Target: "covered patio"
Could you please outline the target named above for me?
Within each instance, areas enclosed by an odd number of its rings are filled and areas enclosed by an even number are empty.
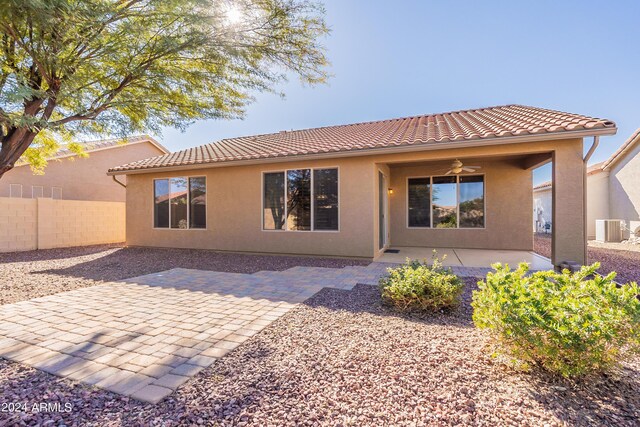
[[[447,255],[445,265],[453,267],[489,268],[495,262],[507,263],[514,267],[521,262],[528,262],[534,270],[550,269],[564,261],[585,262],[584,213],[584,184],[583,139],[572,139],[560,141],[542,141],[531,144],[514,144],[495,146],[481,146],[455,150],[437,150],[426,153],[389,157],[377,163],[377,204],[376,261],[398,263],[408,259],[431,259],[433,248],[437,249],[438,256]],[[533,169],[550,162],[554,178],[553,211],[554,224],[551,260],[533,253],[533,234],[531,227],[533,216]]]
[[[443,266],[452,267],[490,268],[493,263],[498,262],[515,267],[521,262],[525,262],[529,263],[531,270],[545,270],[552,269],[553,265],[549,259],[530,251],[506,250],[493,250],[449,248],[407,247],[389,247],[376,261],[382,263],[403,263],[407,258],[412,259],[431,261],[435,252],[439,258],[446,257],[443,261]]]

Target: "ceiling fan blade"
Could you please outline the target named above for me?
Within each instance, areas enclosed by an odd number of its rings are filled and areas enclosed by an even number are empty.
[[[480,166],[472,166],[466,165],[463,167],[472,168],[479,169],[482,167]]]
[[[466,172],[474,172],[477,170],[472,167],[462,167],[461,169]]]
[[[448,175],[454,173],[452,172],[454,171],[450,170],[446,172],[445,175]]]

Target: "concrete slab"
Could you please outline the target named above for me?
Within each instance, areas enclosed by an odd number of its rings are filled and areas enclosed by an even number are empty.
[[[533,270],[545,270],[554,268],[549,260],[533,252],[528,251],[502,250],[466,249],[450,248],[411,247],[391,247],[400,251],[397,253],[385,253],[375,260],[378,263],[404,263],[407,258],[421,260],[431,261],[434,249],[439,257],[446,255],[443,265],[454,268],[458,267],[475,269],[479,268],[484,269],[490,269],[493,263],[500,262],[514,267],[521,262],[528,262]]]
[[[490,267],[493,263],[498,262],[515,267],[521,262],[525,262],[529,263],[532,270],[542,270],[553,269],[553,266],[548,259],[532,252],[522,251],[492,250],[458,249],[454,249],[463,266],[470,267]]]
[[[375,260],[378,262],[393,263],[404,263],[407,258],[414,260],[427,261],[430,263],[433,257],[433,251],[436,250],[438,258],[446,257],[443,263],[446,266],[462,266],[463,264],[457,256],[454,249],[446,248],[420,247],[392,247],[393,250],[399,250],[399,253],[385,253]]]

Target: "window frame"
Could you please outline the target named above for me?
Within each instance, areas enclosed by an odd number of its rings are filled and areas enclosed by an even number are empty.
[[[51,199],[54,200],[62,200],[63,198],[63,187],[53,186],[51,188]],[[54,198],[54,189],[59,189],[60,191],[60,196],[58,199]]]
[[[433,191],[432,184],[433,186],[433,181],[431,176],[408,176],[406,179],[406,228],[415,229],[431,229],[433,224]],[[425,178],[429,179],[429,223],[430,223],[429,227],[421,226],[411,226],[409,222],[409,181],[412,179],[423,179]]]
[[[10,183],[9,186],[9,198],[23,198],[23,186],[22,184],[14,183]],[[19,196],[15,195],[14,194],[13,188],[19,188],[20,194]]]
[[[208,215],[208,197],[209,193],[206,175],[181,175],[177,176],[169,176],[154,178],[152,179],[151,192],[151,198],[152,202],[151,207],[151,228],[154,230],[166,230],[173,231],[171,230],[184,231],[204,231],[208,230],[209,221],[207,221]],[[168,227],[155,227],[155,182],[159,180],[169,180],[169,197],[171,193],[170,179],[183,178],[187,180],[187,228],[171,228],[171,210],[170,201],[169,199]],[[190,228],[190,190],[190,178],[204,178],[205,182],[205,228]]]
[[[487,203],[486,198],[487,190],[486,173],[466,173],[464,174],[456,174],[456,228],[439,228],[433,227],[433,178],[444,177],[449,177],[449,175],[429,175],[407,176],[405,181],[406,185],[405,198],[405,228],[410,229],[437,230],[485,230],[487,227]],[[483,227],[460,227],[460,176],[482,176],[483,190],[483,212],[484,218],[483,223]],[[430,190],[429,194],[430,198],[429,204],[430,212],[430,227],[418,226],[409,226],[409,179],[428,178],[429,180]]]
[[[260,217],[261,231],[266,232],[282,232],[305,233],[339,233],[341,230],[341,211],[340,170],[340,166],[307,167],[301,166],[282,169],[266,170],[261,171],[260,197],[261,201]],[[287,221],[288,213],[288,198],[287,194],[288,176],[288,171],[306,169],[310,170],[311,180],[310,178],[311,194],[311,226],[310,230],[289,230]],[[338,219],[338,228],[335,230],[315,230],[315,207],[314,170],[335,169],[337,172],[337,179]],[[272,173],[283,173],[285,178],[284,183],[284,198],[285,218],[284,229],[265,229],[264,218],[264,193],[265,175]]]
[[[35,197],[35,190],[39,188],[40,190],[41,188],[41,194],[40,198],[44,198],[44,186],[42,186],[32,185],[32,199],[35,199],[39,197]]]

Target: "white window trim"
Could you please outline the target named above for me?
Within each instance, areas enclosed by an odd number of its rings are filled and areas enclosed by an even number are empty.
[[[260,192],[261,206],[260,215],[261,231],[266,232],[275,232],[326,233],[339,233],[341,230],[341,193],[340,188],[341,184],[340,177],[340,166],[325,166],[321,167],[301,167],[284,169],[268,170],[261,171],[261,183]],[[310,182],[311,190],[311,230],[288,230],[287,213],[288,215],[287,182],[287,172],[294,170],[301,170],[308,169],[311,171],[311,178]],[[338,228],[335,230],[315,230],[315,208],[314,175],[314,170],[323,170],[326,169],[335,169],[337,172],[338,196]],[[285,178],[284,183],[284,205],[285,209],[284,216],[285,220],[284,229],[265,229],[264,224],[264,179],[265,175],[271,173],[283,173]]]
[[[32,198],[34,199],[38,197],[35,197],[35,190],[39,188],[40,190],[41,188],[41,196],[39,197],[43,198],[44,196],[44,187],[42,186],[32,186]]]
[[[62,187],[57,187],[53,186],[55,187],[51,187],[51,199],[58,200],[62,200],[63,198],[63,191]],[[60,191],[60,195],[59,199],[54,199],[54,191],[55,189],[59,189]]]
[[[193,231],[207,231],[209,226],[208,215],[208,203],[209,191],[207,181],[207,177],[204,175],[191,175],[187,176],[183,175],[176,176],[155,178],[152,181],[152,186],[151,190],[152,196],[151,198],[153,202],[151,208],[151,223],[152,229],[157,230]],[[170,196],[169,199],[169,213],[168,217],[169,223],[169,227],[155,227],[155,182],[161,180],[168,180],[169,188],[169,197],[171,193],[171,187],[170,180],[173,178],[182,178],[187,179],[187,228],[171,228],[171,213]],[[190,178],[204,178],[205,182],[205,221],[206,223],[204,228],[190,228]]]
[[[406,197],[405,205],[406,213],[405,217],[406,222],[405,226],[409,229],[440,230],[485,230],[487,227],[487,207],[486,196],[487,192],[486,173],[469,173],[467,174],[456,174],[456,228],[438,228],[433,226],[433,178],[448,177],[448,175],[431,175],[407,176],[405,181],[406,185],[405,199]],[[483,176],[483,227],[460,227],[460,176]],[[429,190],[430,200],[429,206],[430,212],[430,227],[418,226],[409,226],[409,179],[428,178],[429,180],[430,192]]]
[[[22,184],[9,184],[9,197],[12,198],[22,198],[23,196],[23,188]],[[19,196],[15,195],[14,194],[14,188],[19,188]]]

